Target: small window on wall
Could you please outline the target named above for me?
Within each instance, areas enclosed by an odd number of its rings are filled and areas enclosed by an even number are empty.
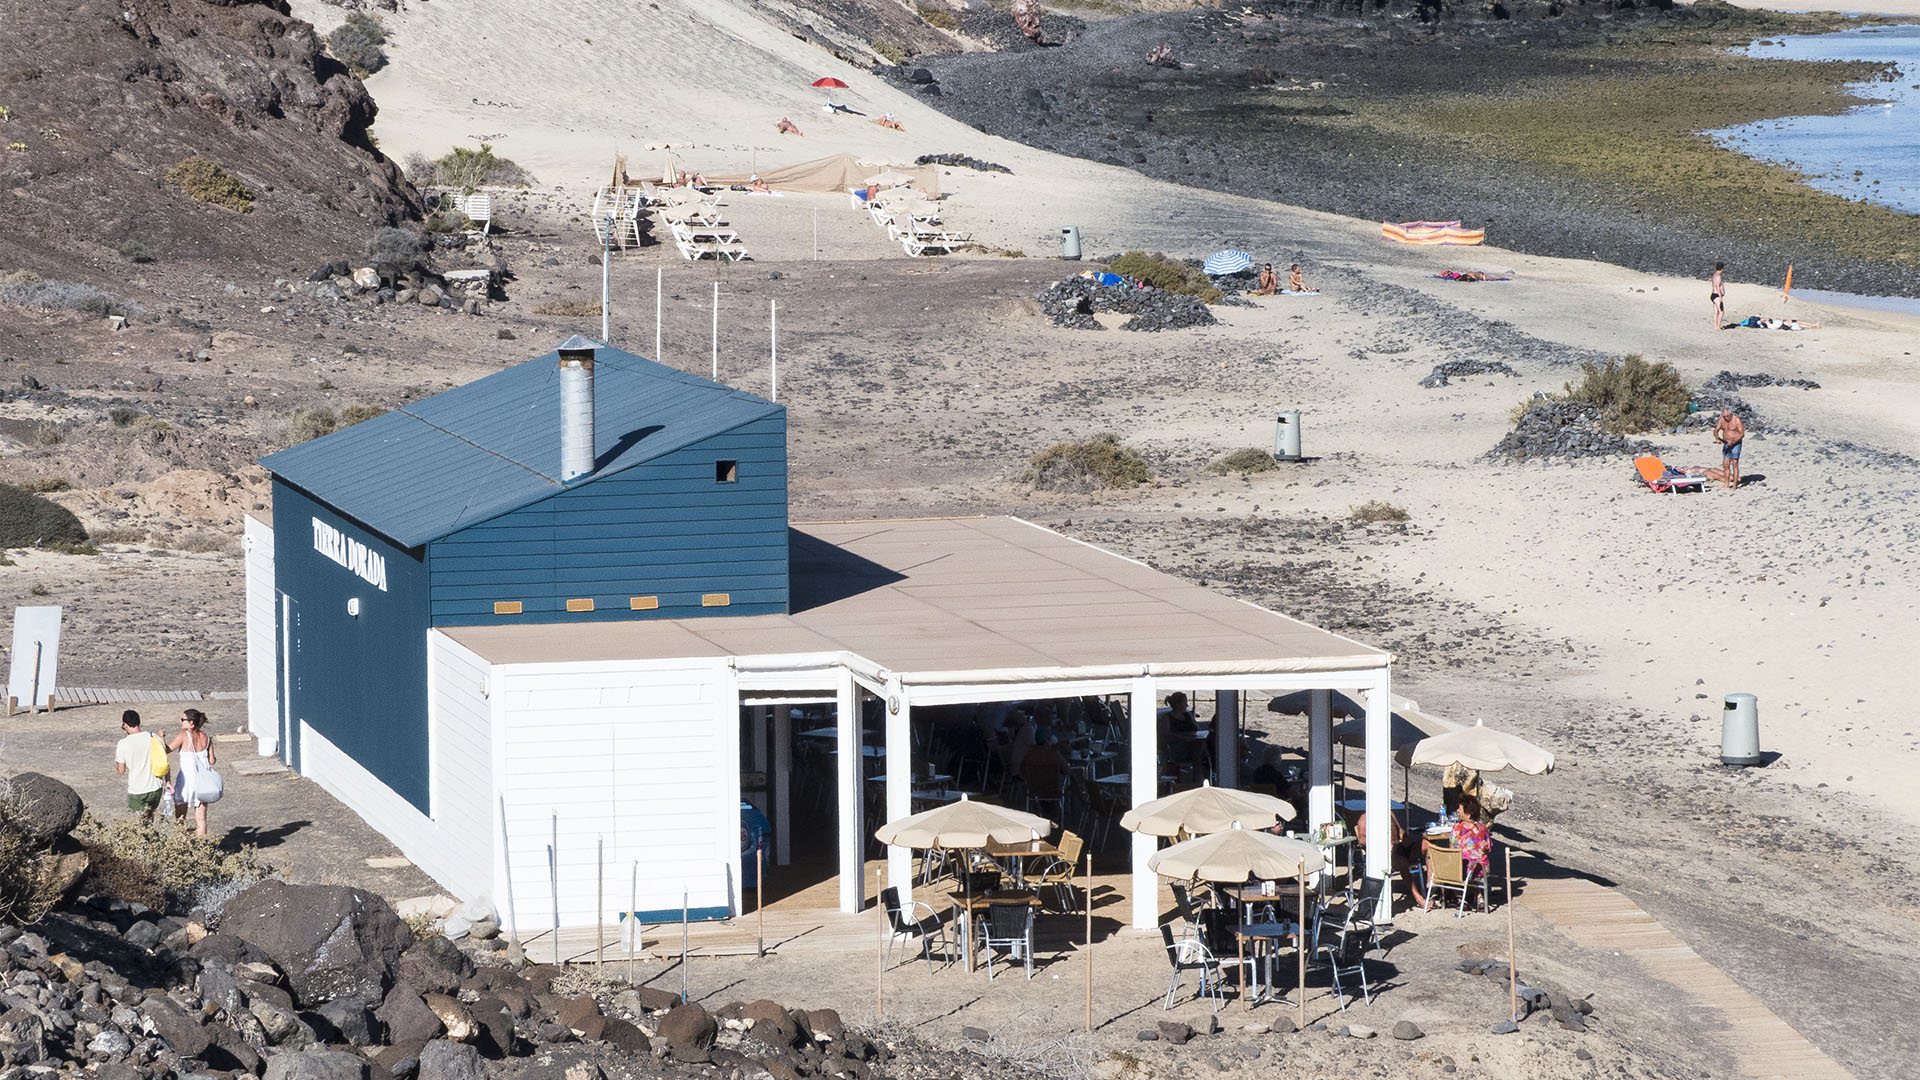
[[[716,483],[735,483],[737,479],[737,460],[718,460],[715,466],[715,477]]]

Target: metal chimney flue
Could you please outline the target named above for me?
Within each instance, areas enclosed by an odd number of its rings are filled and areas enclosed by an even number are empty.
[[[560,397],[561,440],[561,481],[568,484],[589,476],[595,468],[594,395],[594,373],[597,342],[575,335],[557,348]]]

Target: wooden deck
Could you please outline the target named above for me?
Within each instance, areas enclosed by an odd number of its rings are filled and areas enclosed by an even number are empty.
[[[1651,975],[1677,987],[1695,1001],[1725,1018],[1736,1063],[1745,1077],[1803,1080],[1851,1080],[1851,1074],[1619,891],[1581,878],[1526,879],[1516,903],[1543,916],[1558,930],[1583,947],[1614,950],[1632,958]]]

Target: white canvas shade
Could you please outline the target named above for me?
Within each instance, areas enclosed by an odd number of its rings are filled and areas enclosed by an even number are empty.
[[[1421,740],[1414,748],[1412,763],[1444,766],[1458,763],[1485,773],[1510,768],[1523,773],[1536,775],[1549,772],[1555,763],[1553,754],[1519,737],[1487,728],[1479,720],[1474,726]]]
[[[1263,832],[1235,828],[1177,843],[1159,851],[1148,860],[1148,868],[1163,877],[1179,880],[1201,880],[1224,883],[1243,883],[1249,880],[1282,880],[1323,870],[1326,864],[1319,847],[1308,842]]]
[[[1121,826],[1130,831],[1154,836],[1171,837],[1184,833],[1195,836],[1216,833],[1237,827],[1245,829],[1263,829],[1295,817],[1293,806],[1277,797],[1230,788],[1217,788],[1208,784],[1145,803],[1126,812],[1120,819]]]
[[[1026,812],[970,800],[963,795],[960,800],[882,825],[875,833],[876,838],[886,845],[918,849],[971,849],[993,844],[1010,844],[1033,840],[1050,832],[1054,824],[1049,819]]]

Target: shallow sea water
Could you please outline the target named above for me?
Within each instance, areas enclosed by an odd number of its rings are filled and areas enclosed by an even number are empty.
[[[1920,215],[1920,84],[1920,25],[1869,27],[1828,34],[1776,38],[1771,45],[1751,44],[1739,52],[1760,58],[1807,60],[1868,60],[1898,64],[1899,79],[1853,84],[1856,95],[1882,102],[1858,107],[1840,115],[1781,118],[1705,133],[1731,148],[1756,159],[1789,165],[1808,175],[1812,184],[1822,190]]]

